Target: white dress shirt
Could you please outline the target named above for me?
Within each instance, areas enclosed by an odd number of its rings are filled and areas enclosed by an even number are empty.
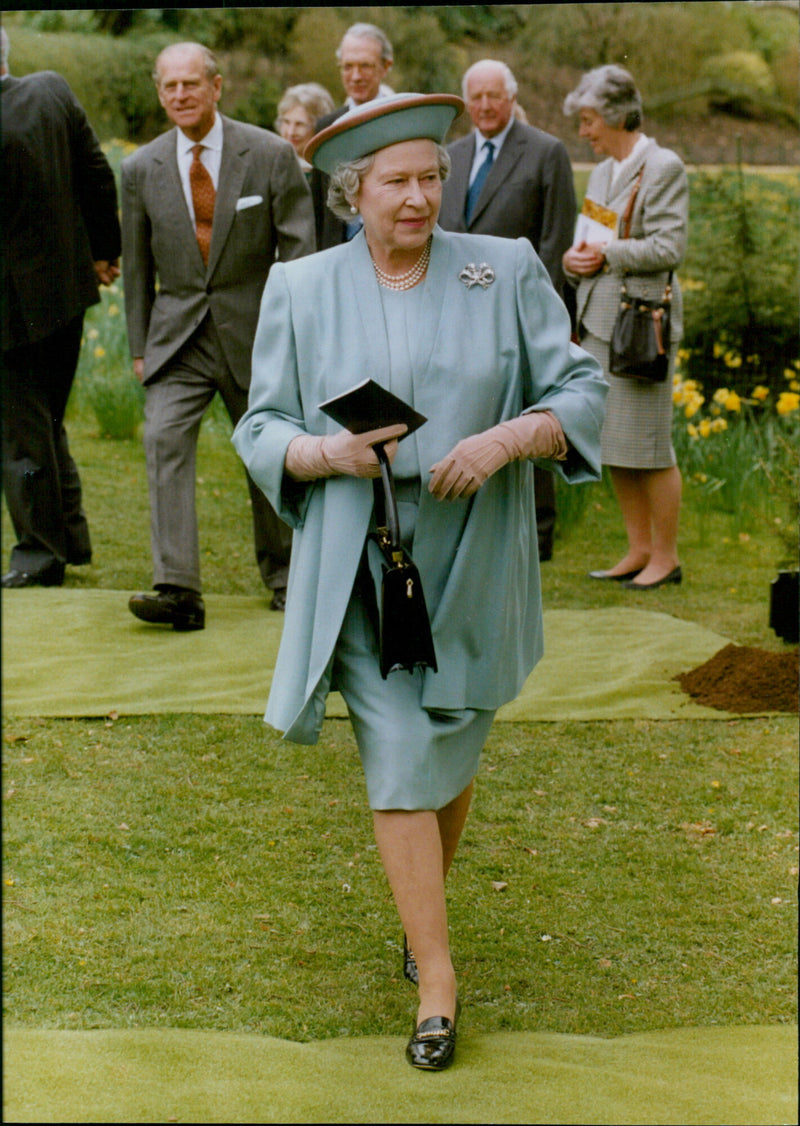
[[[479,131],[475,129],[476,149],[470,172],[469,183],[471,185],[479,168],[483,164],[486,154],[484,143],[490,140],[494,148],[493,163],[497,160],[499,153],[514,120],[513,115],[504,129],[498,134],[492,137],[486,137]]]
[[[218,113],[215,113],[214,123],[209,131],[199,143],[204,146],[200,155],[201,161],[210,174],[215,190],[218,188],[223,139],[222,121]],[[180,177],[190,216],[194,224],[194,210],[189,175],[190,168],[193,160],[193,147],[198,143],[185,135],[181,129],[177,129],[177,158]]]

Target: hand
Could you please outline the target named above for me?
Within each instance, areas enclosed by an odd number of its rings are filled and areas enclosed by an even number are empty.
[[[377,478],[380,474],[380,465],[373,446],[383,443],[389,462],[393,461],[397,451],[398,440],[407,430],[406,424],[397,424],[356,435],[347,430],[341,430],[337,434],[328,436],[299,435],[290,442],[285,455],[285,469],[289,476],[299,481],[307,481],[337,475],[343,475],[364,478]]]
[[[119,277],[121,272],[119,267],[118,260],[111,261],[105,260],[96,260],[94,263],[95,272],[99,283],[103,285],[111,285],[114,280]]]
[[[553,412],[546,411],[533,411],[503,422],[490,429],[460,441],[446,457],[432,467],[429,490],[438,500],[472,496],[488,477],[510,461],[529,458],[553,458],[562,461],[567,455],[567,443],[561,425]]]
[[[496,432],[496,428],[460,440],[447,456],[430,469],[429,493],[441,500],[472,496],[485,480],[510,460],[509,453]]]
[[[133,359],[133,366],[134,374],[141,384],[144,378],[144,360],[141,356]]]
[[[563,265],[568,272],[579,276],[591,276],[597,273],[603,266],[605,262],[605,254],[603,245],[598,243],[590,244],[583,241],[577,245],[567,250],[563,256]]]
[[[337,434],[325,437],[322,441],[321,454],[333,473],[364,478],[374,478],[380,476],[380,465],[373,447],[382,442],[390,464],[395,459],[398,443],[397,439],[408,431],[405,423],[390,426],[356,435],[347,430],[342,430]]]

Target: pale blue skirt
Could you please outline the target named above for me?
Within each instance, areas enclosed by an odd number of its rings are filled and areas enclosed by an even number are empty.
[[[392,671],[386,680],[381,677],[378,658],[378,644],[373,625],[355,584],[335,650],[331,688],[343,695],[352,723],[365,776],[370,807],[377,810],[438,810],[458,796],[469,784],[477,772],[481,752],[494,719],[494,709],[435,710],[422,708],[423,671]],[[398,482],[398,498],[404,545],[411,550],[417,507],[412,499],[416,486]]]

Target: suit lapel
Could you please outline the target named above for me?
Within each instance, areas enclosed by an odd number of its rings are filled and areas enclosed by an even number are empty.
[[[451,173],[454,189],[454,198],[458,206],[458,212],[463,222],[464,213],[469,183],[469,174],[475,154],[475,135],[473,135],[468,144],[462,144],[451,150],[452,162]]]
[[[242,186],[247,169],[247,154],[249,150],[249,144],[239,136],[234,123],[223,116],[223,143],[213,221],[211,242],[209,251],[208,274],[212,273],[218,262],[231,228],[235,216],[236,202],[240,198]]]
[[[493,164],[484,184],[471,218],[470,227],[472,227],[481,214],[492,200],[497,192],[503,188],[511,172],[522,156],[524,149],[524,140],[514,121],[507,135],[499,154]]]
[[[161,146],[153,153],[154,173],[158,190],[164,201],[163,210],[166,215],[174,215],[177,226],[177,239],[181,246],[187,247],[187,254],[192,258],[196,252],[197,258],[202,268],[202,256],[198,245],[191,215],[181,181],[177,160],[177,149],[176,130],[174,129],[163,135]]]

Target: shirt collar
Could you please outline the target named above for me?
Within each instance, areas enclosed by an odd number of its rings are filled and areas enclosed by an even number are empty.
[[[477,150],[482,151],[485,141],[491,141],[494,147],[494,156],[497,156],[513,124],[515,119],[512,115],[507,124],[501,132],[491,137],[485,137],[477,128],[475,131]]]
[[[221,117],[219,113],[215,112],[214,123],[208,132],[201,141],[197,142],[186,136],[180,128],[177,129],[177,136],[178,154],[181,155],[191,151],[195,144],[199,143],[207,148],[216,150],[221,152],[223,140],[223,130]]]

